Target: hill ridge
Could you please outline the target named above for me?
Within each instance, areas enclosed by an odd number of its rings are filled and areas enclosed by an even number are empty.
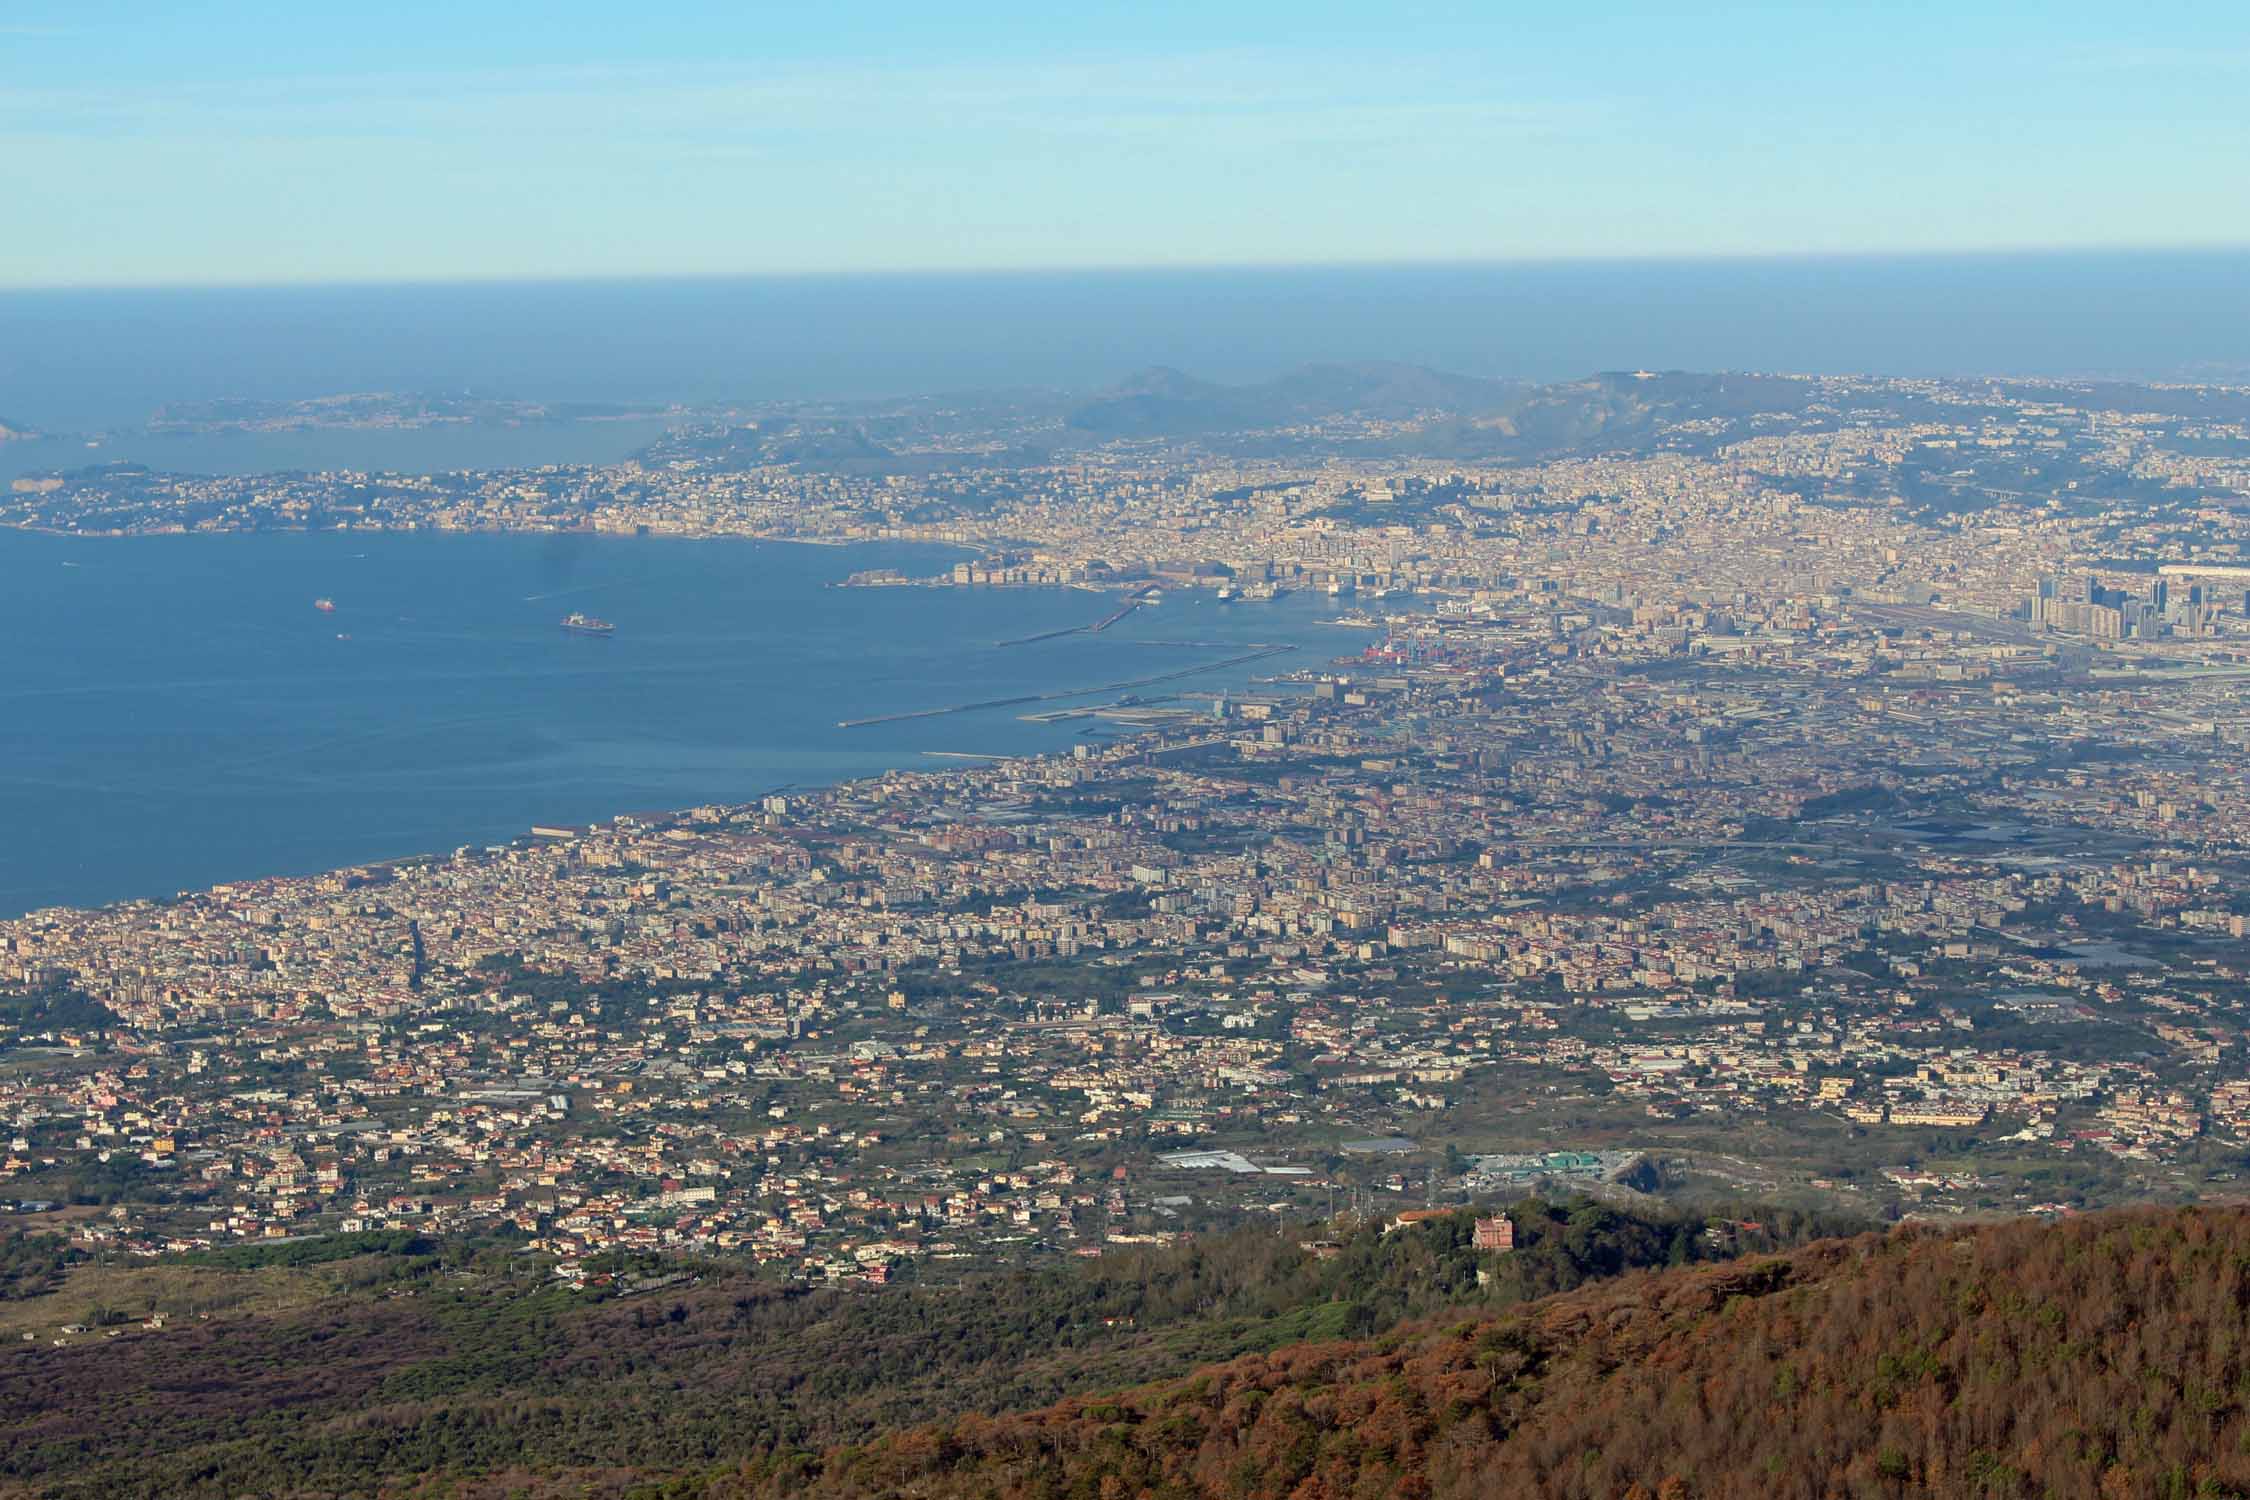
[[[2128,1210],[2054,1224],[2020,1221],[1959,1231],[1918,1228],[1827,1242],[1746,1264],[1629,1274],[1498,1314],[1430,1319],[1376,1338],[1294,1345],[1107,1396],[1077,1397],[1034,1411],[932,1424],[852,1449],[758,1465],[706,1489],[711,1496],[1241,1496],[1256,1500],[1508,1494],[1674,1500],[1690,1497],[2243,1495],[2250,1474],[2250,1210]]]

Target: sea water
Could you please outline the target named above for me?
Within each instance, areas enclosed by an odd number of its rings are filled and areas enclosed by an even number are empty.
[[[84,539],[0,531],[0,913],[173,893],[231,879],[311,871],[521,836],[529,827],[726,801],[897,768],[959,765],[928,752],[1007,754],[1066,749],[1101,723],[1030,723],[1020,716],[1062,701],[840,729],[838,721],[1028,694],[1091,688],[1226,660],[1256,641],[1297,642],[1300,651],[1142,690],[1147,698],[1192,691],[1203,710],[1218,690],[1360,649],[1365,637],[1333,627],[1334,605],[1310,594],[1233,607],[1179,593],[1105,631],[1001,648],[996,641],[1100,620],[1118,599],[1077,589],[830,588],[860,568],[937,575],[965,553],[943,547],[511,535],[289,533]],[[615,622],[612,638],[571,635],[559,623],[573,610]]]

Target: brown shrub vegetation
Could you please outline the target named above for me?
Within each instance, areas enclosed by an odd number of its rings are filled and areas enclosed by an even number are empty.
[[[1374,1340],[1311,1343],[1232,1360],[1183,1379],[997,1418],[966,1417],[819,1458],[772,1461],[670,1490],[716,1496],[992,1496],[1010,1500],[1207,1497],[1253,1500],[1432,1500],[1508,1494],[1572,1500],[1821,1500],[1835,1496],[2209,1497],[2250,1495],[2250,1210],[2192,1209],[2117,1213],[2053,1225],[2027,1221],[1959,1233],[1917,1230],[1834,1241],[1762,1262],[1627,1276],[1508,1313],[1423,1324]]]

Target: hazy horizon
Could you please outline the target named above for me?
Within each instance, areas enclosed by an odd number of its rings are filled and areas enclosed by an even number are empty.
[[[1226,382],[1262,378],[1308,363],[1394,360],[1489,377],[1547,381],[1624,368],[1747,369],[1886,375],[2171,378],[2239,376],[2250,363],[2250,250],[1535,261],[1475,264],[480,281],[0,292],[0,418],[59,432],[130,427],[166,401],[242,397],[284,400],[359,391],[458,391],[550,401],[863,399],[1012,388],[1094,389],[1155,364]]]

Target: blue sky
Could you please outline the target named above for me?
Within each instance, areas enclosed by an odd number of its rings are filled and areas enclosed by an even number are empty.
[[[2231,4],[1540,4],[1049,4],[455,3],[313,4],[0,0],[0,286],[1731,255],[2250,244],[2250,6]]]

